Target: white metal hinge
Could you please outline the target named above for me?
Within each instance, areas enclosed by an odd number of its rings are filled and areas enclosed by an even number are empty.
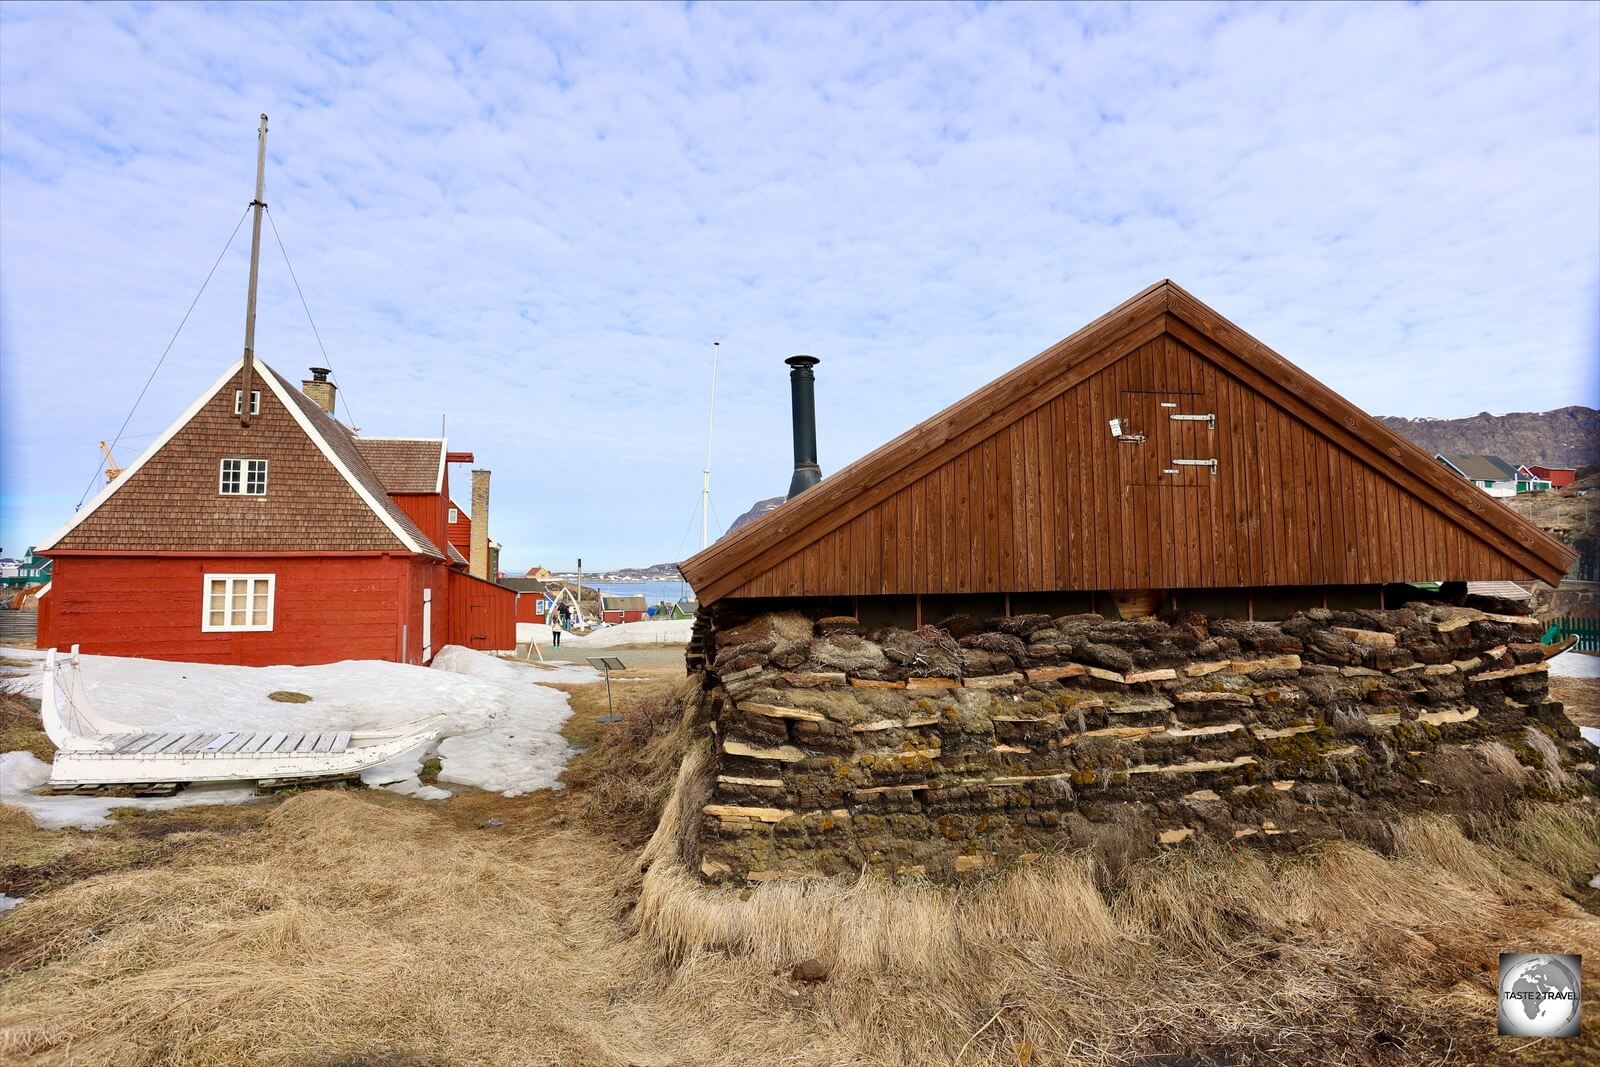
[[[1173,459],[1171,462],[1176,466],[1200,466],[1209,468],[1210,472],[1214,477],[1217,473],[1218,465],[1218,460],[1214,458],[1208,459]]]
[[[1215,430],[1216,417],[1214,413],[1206,414],[1170,414],[1169,419],[1173,421],[1194,422],[1206,422],[1208,430]]]

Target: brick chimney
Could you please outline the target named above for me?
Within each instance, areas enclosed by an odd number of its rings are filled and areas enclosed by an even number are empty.
[[[471,473],[471,496],[470,513],[472,518],[469,563],[469,574],[487,580],[493,580],[490,571],[489,544],[489,493],[491,471],[474,468]]]
[[[336,385],[327,379],[331,369],[320,367],[310,367],[311,378],[302,382],[303,393],[314,400],[328,415],[333,415],[335,409]]]

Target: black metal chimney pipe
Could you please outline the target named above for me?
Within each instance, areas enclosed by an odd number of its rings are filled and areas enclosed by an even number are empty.
[[[814,376],[812,368],[821,361],[809,355],[796,355],[784,360],[790,367],[794,460],[794,472],[786,499],[792,499],[819,482],[822,477],[818,462],[815,417]]]

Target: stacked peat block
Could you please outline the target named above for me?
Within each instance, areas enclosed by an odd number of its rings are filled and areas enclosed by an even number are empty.
[[[854,618],[811,619],[797,612],[763,615],[709,636],[701,713],[714,736],[713,780],[693,861],[710,880],[739,881],[873,870],[949,880],[1054,850],[1090,848],[1113,864],[1199,836],[1274,846],[1345,835],[1380,844],[1400,812],[1439,809],[1473,821],[1498,819],[1518,800],[1593,793],[1596,754],[1547,694],[1547,666],[1536,619],[1425,602],[1388,611],[1306,611],[1275,624],[1187,615],[1111,622],[1097,615],[1007,617],[980,623],[960,616],[912,631],[890,628],[867,637]]]

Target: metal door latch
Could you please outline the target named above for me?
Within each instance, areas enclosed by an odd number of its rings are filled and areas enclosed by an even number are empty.
[[[1192,422],[1206,422],[1208,430],[1215,430],[1216,422],[1215,412],[1206,414],[1170,414],[1169,419],[1173,421]]]
[[[1145,441],[1145,434],[1124,434],[1122,421],[1119,417],[1109,420],[1109,425],[1112,436],[1121,442],[1126,443],[1139,444]]]
[[[1209,468],[1210,473],[1214,476],[1217,474],[1218,466],[1218,461],[1216,458],[1204,459],[1183,459],[1181,458],[1170,461],[1176,466],[1200,466]]]

